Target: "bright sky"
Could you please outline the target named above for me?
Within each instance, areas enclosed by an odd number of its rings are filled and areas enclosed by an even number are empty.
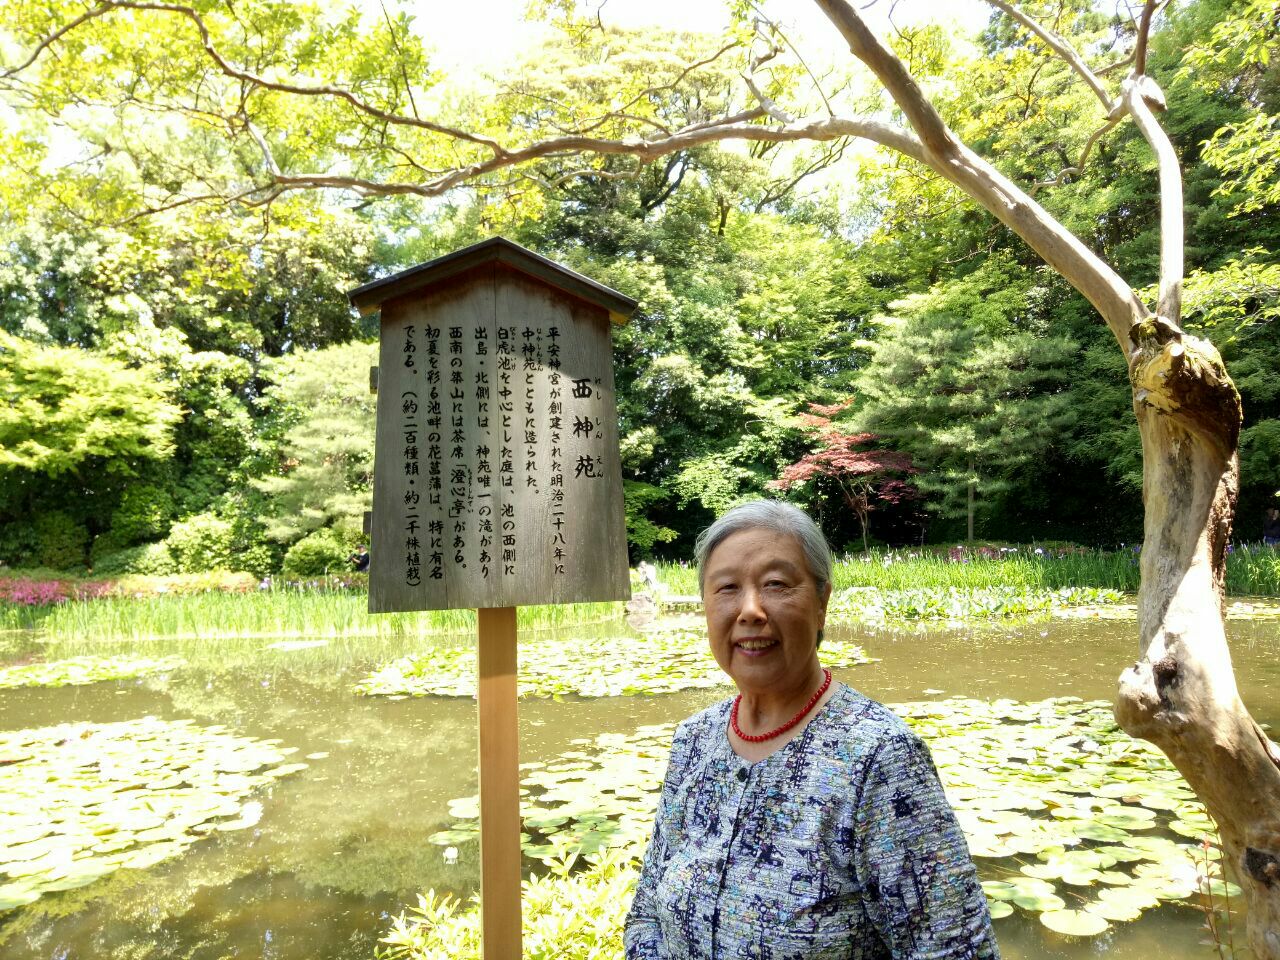
[[[415,17],[418,30],[439,53],[445,67],[490,66],[499,63],[537,38],[537,28],[523,21],[526,0],[402,0]],[[725,0],[605,0],[600,17],[607,26],[661,25],[717,33],[728,23]],[[853,0],[873,29],[882,34],[889,28],[888,19],[891,9],[894,23],[901,26],[927,21],[948,22],[967,35],[985,24],[994,8],[980,0]],[[787,27],[788,35],[808,58],[821,61],[848,54],[838,35],[815,4],[806,0],[778,0],[763,4],[768,14]]]

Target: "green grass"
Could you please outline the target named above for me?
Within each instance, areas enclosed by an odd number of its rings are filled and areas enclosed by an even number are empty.
[[[319,639],[362,636],[422,636],[475,631],[476,617],[474,609],[391,614],[368,614],[366,594],[341,591],[292,591],[278,590],[244,594],[210,593],[142,598],[108,598],[28,609],[23,625],[39,629],[48,637],[91,641],[165,637],[215,639],[241,637],[270,637]],[[520,607],[516,618],[522,629],[548,628],[563,624],[595,622],[622,617],[622,603],[602,603]]]

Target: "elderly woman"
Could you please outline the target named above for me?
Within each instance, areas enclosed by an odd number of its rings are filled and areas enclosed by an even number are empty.
[[[817,659],[831,588],[831,554],[817,525],[796,507],[759,500],[730,510],[701,535],[696,549],[712,654],[740,691],[737,697],[709,707],[677,728],[652,835],[625,930],[627,960],[824,960],[986,960],[999,957],[988,910],[964,837],[947,802],[927,748],[894,713],[832,678]]]

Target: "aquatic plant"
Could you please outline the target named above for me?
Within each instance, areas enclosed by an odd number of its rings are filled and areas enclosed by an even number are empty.
[[[123,657],[106,658],[93,656],[82,656],[47,662],[37,662],[0,668],[0,689],[23,687],[82,685],[101,681],[128,679],[172,671],[185,663],[181,657],[147,658]]]
[[[1050,591],[1011,587],[989,587],[976,589],[928,588],[906,590],[848,589],[836,593],[829,604],[828,615],[832,622],[853,621],[876,624],[890,621],[1004,619],[1046,615],[1070,607],[1116,604],[1125,598],[1114,590],[1091,588],[1066,588]]]
[[[1166,902],[1191,904],[1198,895],[1237,896],[1240,889],[1212,873],[1220,857],[1207,814],[1165,756],[1118,730],[1107,702],[1062,697],[1029,704],[1004,699],[992,702],[958,699],[898,704],[894,708],[929,743],[941,778],[978,865],[994,919],[1023,912],[1047,928],[1072,936],[1094,936]],[[624,909],[591,899],[595,888],[635,877],[637,855],[650,828],[674,724],[644,726],[631,735],[609,734],[573,742],[578,748],[552,761],[526,767],[522,805],[524,854],[550,870],[538,895],[568,909],[579,899],[594,913],[583,922],[620,931],[608,949],[617,952]],[[470,938],[479,918],[455,902],[428,894],[415,909],[398,917],[386,939],[389,957],[478,956]],[[429,838],[439,845],[463,845],[478,840],[478,797],[471,796],[451,802],[452,825]],[[593,861],[577,874],[557,867],[573,854],[610,852],[600,876]],[[540,946],[538,956],[556,956],[553,944]],[[569,937],[563,956],[575,956],[576,943]]]
[[[257,787],[307,767],[306,763],[285,763],[293,748],[229,733],[219,727],[199,727],[189,720],[169,721],[150,718],[104,724],[72,723],[43,728],[0,732],[0,795],[7,799],[0,811],[0,912],[33,902],[45,893],[82,887],[121,868],[144,869],[178,854],[207,834],[252,827],[264,811],[261,802],[248,799]]]
[[[141,598],[108,597],[89,603],[65,603],[47,610],[37,624],[48,637],[81,641],[110,641],[162,637],[192,637],[211,640],[232,637],[291,637],[324,638],[363,636],[423,636],[476,631],[475,610],[453,610],[399,614],[369,614],[364,592],[341,589],[272,589],[236,594],[209,592]],[[524,630],[620,618],[625,614],[621,602],[519,607],[517,621]]]
[[[729,680],[711,656],[704,629],[666,628],[635,635],[621,634],[605,638],[534,638],[520,644],[518,685],[520,697],[552,697],[568,695],[599,697],[665,694],[682,690],[729,685]],[[358,683],[355,690],[364,695],[407,696],[475,696],[477,667],[474,645],[450,649],[437,649],[396,660],[379,668]],[[823,661],[833,667],[848,667],[871,662],[858,645],[833,641],[822,646]]]

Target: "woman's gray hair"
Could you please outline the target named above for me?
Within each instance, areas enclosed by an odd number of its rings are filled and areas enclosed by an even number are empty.
[[[793,536],[801,545],[809,572],[815,580],[820,594],[831,581],[832,561],[830,548],[818,525],[803,511],[794,505],[779,501],[763,499],[744,503],[732,508],[722,515],[698,536],[695,546],[700,595],[704,593],[706,562],[716,546],[732,534],[743,530],[761,528]]]

